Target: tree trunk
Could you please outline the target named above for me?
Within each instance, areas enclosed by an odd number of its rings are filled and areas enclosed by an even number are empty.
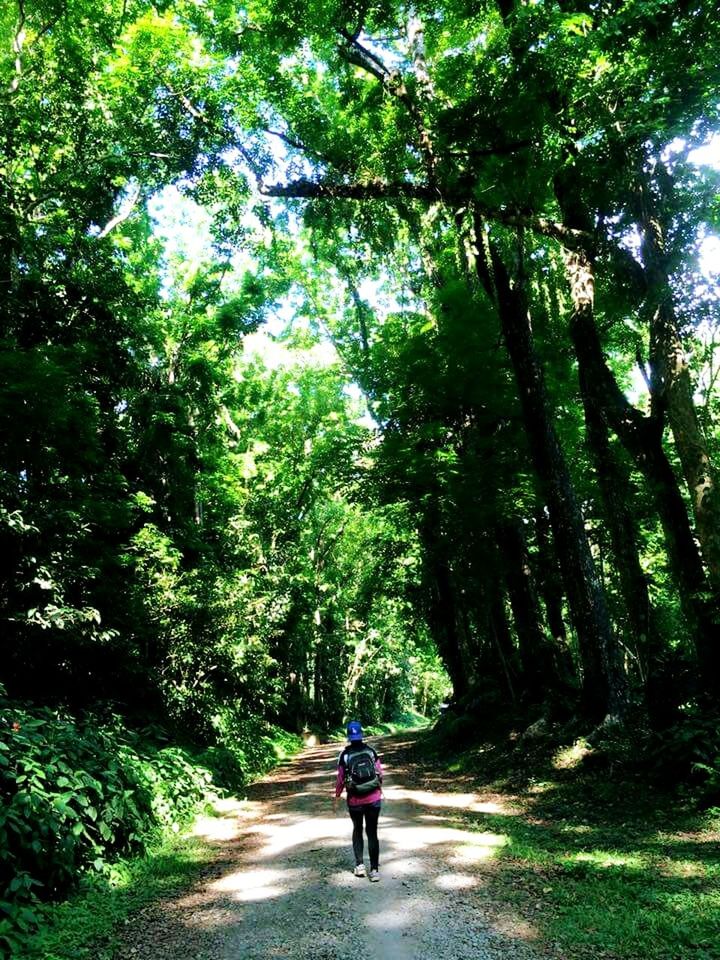
[[[629,475],[610,445],[607,426],[586,384],[584,370],[580,371],[580,384],[584,407],[587,439],[597,475],[603,507],[604,519],[608,529],[615,563],[619,576],[623,601],[638,660],[640,679],[646,687],[655,670],[657,658],[663,645],[650,599],[647,580],[640,563],[638,548],[638,536],[634,513],[628,500],[631,489]]]
[[[468,673],[463,657],[463,645],[456,612],[456,598],[448,563],[444,556],[441,535],[438,531],[436,517],[426,517],[421,530],[421,534],[424,542],[427,566],[431,591],[429,614],[430,627],[436,641],[438,651],[450,677],[456,699],[463,697],[469,690]]]
[[[519,394],[530,450],[549,510],[551,524],[574,626],[577,634],[583,671],[582,696],[584,713],[600,721],[608,715],[621,716],[625,711],[627,699],[625,678],[621,669],[605,599],[588,543],[583,519],[563,452],[549,414],[543,371],[536,353],[526,298],[522,290],[512,286],[503,263],[496,250],[492,250],[492,286],[494,290],[504,337],[518,384]],[[489,264],[483,264],[480,255],[477,260],[479,277],[486,287]],[[480,237],[481,229],[474,231]]]
[[[520,673],[516,650],[514,646],[507,619],[503,593],[499,582],[492,584],[489,608],[489,626],[493,642],[502,671],[506,681],[510,697],[513,703],[517,702],[519,673]]]
[[[535,518],[535,531],[538,550],[538,560],[536,578],[545,609],[547,625],[556,644],[562,650],[567,650],[567,632],[563,617],[563,596],[561,575],[549,535],[549,522],[543,506],[537,512]]]
[[[549,521],[543,505],[535,514],[535,532],[538,549],[538,561],[536,565],[536,579],[542,595],[546,613],[546,619],[551,638],[551,648],[557,675],[561,684],[561,688],[569,694],[576,688],[577,675],[572,655],[567,642],[567,634],[563,616],[563,587],[561,574],[552,541]]]
[[[536,592],[532,576],[526,542],[521,522],[517,517],[497,524],[497,542],[503,561],[504,574],[518,640],[518,646],[526,697],[532,703],[540,703],[548,690],[557,690],[560,685],[555,663],[541,624]]]
[[[690,497],[697,536],[712,586],[716,594],[720,592],[720,480],[717,469],[711,460],[705,439],[699,425],[693,398],[694,392],[685,352],[681,338],[667,269],[663,227],[654,209],[648,187],[641,190],[640,201],[643,234],[642,253],[647,281],[649,302],[652,310],[650,324],[652,388],[654,401],[661,403],[666,411]]]
[[[574,253],[569,259],[575,306],[571,324],[571,334],[585,388],[607,424],[617,435],[649,483],[665,535],[669,558],[679,590],[683,611],[693,631],[704,686],[711,694],[720,690],[720,621],[717,605],[712,598],[676,478],[662,446],[662,423],[655,417],[645,417],[632,406],[622,392],[605,362],[593,315],[592,300],[578,294],[578,287],[592,286],[592,282],[581,277],[592,276],[589,261]]]

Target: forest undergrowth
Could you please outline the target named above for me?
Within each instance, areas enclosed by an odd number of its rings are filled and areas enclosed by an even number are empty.
[[[94,931],[137,902],[140,889],[160,891],[184,877],[203,852],[177,841],[199,811],[230,791],[236,791],[302,746],[303,740],[253,716],[225,715],[214,743],[178,742],[177,732],[155,725],[133,730],[120,716],[109,713],[74,717],[57,709],[23,706],[4,699],[0,686],[0,712],[9,735],[0,741],[0,882],[5,887],[0,924],[0,951],[15,956],[53,914],[53,905],[83,891],[80,900],[89,910],[75,905],[59,912],[60,926],[72,928],[71,942],[88,936],[87,923]]]
[[[432,778],[434,788],[467,791],[500,799],[503,813],[457,812],[462,827],[503,836],[497,858],[489,863],[483,895],[491,901],[514,905],[535,927],[549,946],[565,957],[661,960],[716,960],[720,955],[720,807],[710,805],[705,780],[676,782],[666,754],[659,755],[648,738],[638,731],[582,736],[576,725],[511,725],[504,716],[493,721],[450,717],[417,745],[417,779]]]

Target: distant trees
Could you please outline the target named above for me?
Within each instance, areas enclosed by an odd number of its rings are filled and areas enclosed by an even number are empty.
[[[12,651],[6,670],[11,692],[155,701],[206,735],[214,703],[238,701],[292,725],[336,722],[349,708],[376,717],[444,692],[434,644],[460,698],[582,711],[593,723],[640,706],[661,727],[691,701],[716,710],[718,677],[717,294],[697,262],[701,244],[717,227],[717,174],[690,157],[718,131],[718,35],[711,4],[420,1],[414,4],[318,0],[236,8],[224,2],[79,6],[61,13],[40,0],[3,11],[0,229],[2,604]],[[171,182],[207,210],[214,244],[200,264],[164,261],[148,212],[148,199]],[[300,352],[319,337],[336,345],[338,366],[291,363],[279,371],[242,357],[242,342],[281,303],[297,320],[291,346]]]
[[[348,309],[332,332],[385,426],[382,456],[389,488],[413,507],[418,518],[426,575],[424,605],[458,695],[494,677],[510,696],[535,698],[540,687],[566,691],[571,656],[584,710],[589,717],[623,716],[631,698],[647,701],[678,657],[694,664],[672,693],[676,705],[695,695],[717,699],[718,601],[715,579],[717,432],[702,430],[689,356],[708,353],[716,299],[698,277],[697,244],[713,227],[714,172],[693,164],[688,155],[717,129],[717,32],[709,5],[513,3],[339,3],[269,4],[239,30],[236,81],[247,94],[249,73],[262,77],[245,132],[244,170],[266,196],[301,205],[315,262],[302,266],[344,282]],[[646,384],[645,398],[635,403],[628,390],[631,377]],[[459,479],[475,486],[471,498],[456,500]],[[358,292],[370,282],[385,293],[364,299]],[[544,591],[549,602],[543,624],[536,597]],[[283,143],[279,154],[266,149],[275,137]]]
[[[336,365],[314,363],[302,347],[275,372],[243,354],[243,343],[289,286],[277,264],[238,269],[231,263],[242,231],[229,217],[242,214],[246,191],[217,156],[229,147],[232,125],[220,90],[228,76],[225,53],[215,55],[180,8],[160,13],[150,3],[73,4],[71,10],[40,2],[2,8],[0,159],[0,460],[0,603],[4,641],[3,678],[11,695],[83,706],[102,700],[142,717],[168,716],[194,735],[211,741],[225,721],[223,710],[258,715],[297,728],[340,723],[349,708],[376,720],[423,702],[431,709],[446,687],[422,622],[408,606],[415,568],[412,525],[397,508],[379,506],[363,457],[370,435]],[[154,235],[147,202],[161,187],[176,181],[216,213],[213,244],[194,261],[167,255]],[[244,228],[250,240],[268,232],[259,218]]]

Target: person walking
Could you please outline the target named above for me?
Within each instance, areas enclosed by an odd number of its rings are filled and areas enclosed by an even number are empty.
[[[358,877],[365,877],[363,825],[367,836],[370,865],[369,878],[371,882],[379,882],[379,854],[378,823],[381,807],[383,771],[377,752],[368,744],[364,742],[362,726],[358,721],[351,721],[347,726],[348,743],[339,756],[333,804],[335,808],[344,788],[346,792],[348,809],[353,825],[352,842],[356,865],[353,874]]]

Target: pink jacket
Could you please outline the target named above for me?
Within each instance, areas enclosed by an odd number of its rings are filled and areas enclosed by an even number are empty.
[[[368,793],[360,796],[348,796],[347,801],[349,806],[354,807],[380,802],[382,795],[382,791],[380,787]],[[338,799],[346,787],[345,776],[345,768],[340,761],[346,750],[343,750],[338,761],[337,773],[335,789],[335,795]],[[381,781],[383,776],[383,769],[379,758],[375,760],[375,769]]]

